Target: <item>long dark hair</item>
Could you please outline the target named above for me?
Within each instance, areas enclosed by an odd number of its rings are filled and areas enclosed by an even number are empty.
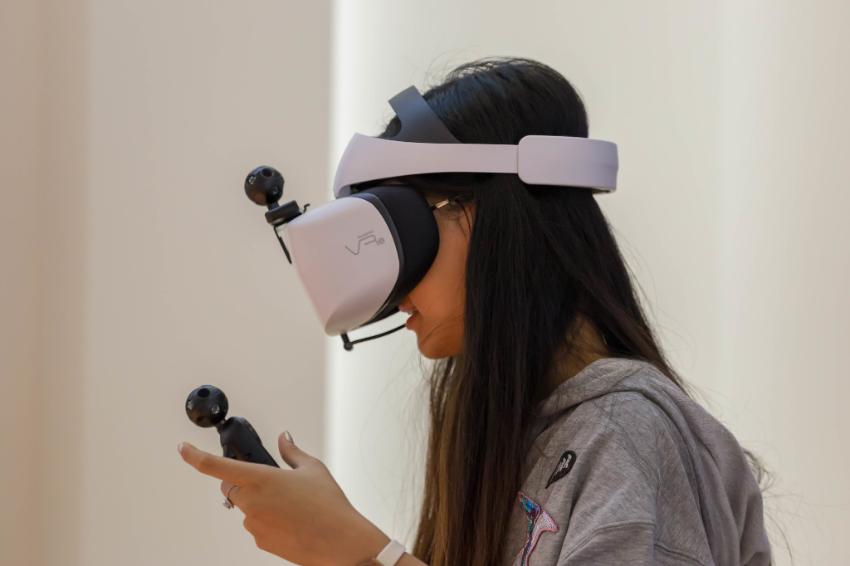
[[[631,280],[629,270],[593,193],[589,189],[527,185],[515,175],[447,173],[403,177],[427,196],[461,196],[476,201],[466,266],[463,351],[459,355],[436,360],[430,380],[430,415],[424,495],[413,554],[432,566],[488,566],[500,562],[509,517],[521,482],[520,467],[528,447],[530,422],[558,356],[569,356],[575,348],[572,330],[579,319],[589,321],[605,342],[608,356],[647,360],[681,387],[679,376],[671,369],[646,319]],[[526,134],[588,136],[588,119],[580,95],[560,73],[540,62],[524,58],[489,57],[464,64],[451,71],[443,82],[422,94],[439,117],[461,142],[516,144]],[[397,118],[392,119],[381,136],[393,136],[401,126]]]

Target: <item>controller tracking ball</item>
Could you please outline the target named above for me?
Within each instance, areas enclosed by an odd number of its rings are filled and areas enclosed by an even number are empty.
[[[215,426],[222,422],[225,418],[228,410],[228,401],[224,393],[216,387],[211,385],[203,385],[193,390],[188,396],[185,405],[186,413],[189,419],[198,426],[203,427],[210,427]]]

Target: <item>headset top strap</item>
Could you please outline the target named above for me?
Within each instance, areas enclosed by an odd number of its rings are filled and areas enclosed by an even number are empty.
[[[386,138],[396,141],[423,142],[432,143],[461,143],[449,130],[436,114],[415,86],[410,86],[390,99],[389,103],[399,118],[401,127],[398,133],[393,138]]]

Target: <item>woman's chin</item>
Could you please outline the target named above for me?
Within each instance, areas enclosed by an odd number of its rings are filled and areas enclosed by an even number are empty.
[[[435,337],[421,334],[419,331],[416,331],[417,342],[417,346],[421,354],[428,359],[437,359],[442,357],[439,345],[439,341],[432,339]]]
[[[440,340],[439,337],[423,335],[417,334],[417,345],[420,352],[424,357],[434,360],[455,356],[459,354],[459,348],[450,346],[445,340]]]

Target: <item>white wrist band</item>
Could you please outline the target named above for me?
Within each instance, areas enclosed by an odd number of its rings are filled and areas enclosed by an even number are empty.
[[[394,566],[405,552],[404,546],[399,542],[392,538],[390,541],[376,557],[376,561],[383,566]]]

